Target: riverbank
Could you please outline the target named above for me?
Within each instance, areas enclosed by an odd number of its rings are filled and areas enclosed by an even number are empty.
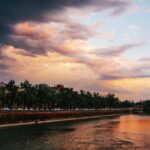
[[[46,123],[64,121],[73,121],[74,119],[76,120],[93,118],[98,117],[108,116],[122,114],[128,114],[133,112],[129,109],[120,110],[116,109],[114,110],[82,110],[64,111],[46,111],[48,112],[43,111],[39,112],[27,111],[6,111],[0,112],[0,126],[2,127],[21,125],[28,125],[38,123]]]
[[[67,122],[82,121],[90,120],[99,119],[109,118],[116,117],[124,114],[113,114],[111,115],[107,115],[95,116],[87,117],[73,118],[57,119],[48,120],[42,121],[36,121],[26,122],[18,123],[2,124],[1,123],[0,128],[9,127],[22,126],[31,125],[35,125],[33,124],[37,125],[39,124],[54,123],[58,123]]]

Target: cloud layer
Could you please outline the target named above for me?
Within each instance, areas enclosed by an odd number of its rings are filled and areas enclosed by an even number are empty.
[[[106,1],[100,0],[73,0],[54,0],[56,1],[42,0],[28,0],[24,1],[16,0],[12,1],[8,0],[3,0],[1,1],[0,10],[0,35],[1,33],[0,39],[2,43],[9,43],[8,36],[12,32],[13,32],[11,27],[15,24],[21,22],[31,21],[36,22],[43,22],[52,21],[57,22],[55,21],[60,21],[60,17],[58,20],[53,17],[54,16],[58,14],[60,14],[68,7],[72,7],[81,8],[86,7],[96,11],[111,10],[113,14],[114,13],[119,13],[125,10],[127,7],[129,3],[128,1],[118,0],[104,0]]]
[[[150,77],[150,70],[148,57],[146,57],[135,59],[137,53],[144,48],[145,44],[139,40],[131,40],[132,34],[136,37],[137,31],[140,32],[139,25],[133,22],[125,23],[123,18],[128,14],[132,12],[128,11],[133,7],[133,2],[130,0],[57,0],[28,0],[24,1],[16,0],[2,0],[0,3],[0,80],[6,81],[13,78],[19,82],[21,80],[28,79],[34,82],[62,83],[68,86],[75,87],[77,90],[82,89],[100,92],[104,94],[108,92],[114,92],[123,99],[126,98],[136,98],[134,93],[135,85],[140,85],[138,93],[146,92],[148,90],[143,90],[145,85],[140,84],[140,82],[147,83]],[[145,89],[149,89],[150,85],[146,85]]]

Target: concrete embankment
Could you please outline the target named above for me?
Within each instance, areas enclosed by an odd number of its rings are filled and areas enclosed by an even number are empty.
[[[11,124],[11,125],[16,124],[21,124],[19,125],[26,124],[32,124],[38,121],[38,123],[41,122],[50,122],[67,120],[74,119],[76,120],[81,118],[84,119],[91,117],[101,117],[107,115],[115,115],[119,114],[132,113],[132,111],[128,109],[120,110],[116,109],[118,110],[82,110],[64,111],[42,111],[38,112],[32,111],[0,111],[0,121],[1,127],[3,124],[3,126]]]
[[[70,118],[60,119],[56,119],[41,121],[34,121],[28,122],[16,123],[2,124],[1,123],[0,128],[8,127],[23,126],[30,125],[34,125],[34,124],[36,125],[49,123],[48,124],[56,123],[71,122],[83,121],[90,120],[100,119],[109,118],[118,117],[116,116],[124,115],[122,114],[111,114],[113,115],[108,115],[94,116],[88,117]]]

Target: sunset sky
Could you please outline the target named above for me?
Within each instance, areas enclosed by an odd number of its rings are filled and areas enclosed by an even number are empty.
[[[63,84],[69,87],[72,87],[78,90],[82,89],[91,91],[91,92],[95,91],[104,94],[110,92],[115,93],[120,99],[139,100],[150,99],[150,0],[1,0],[0,3],[0,81],[8,82],[11,79],[15,79],[17,83],[26,79],[27,79],[33,83],[46,83],[51,85],[58,84]]]

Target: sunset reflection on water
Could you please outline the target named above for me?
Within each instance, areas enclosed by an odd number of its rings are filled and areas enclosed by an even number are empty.
[[[130,115],[126,116],[121,116],[119,120],[119,121],[114,128],[113,135],[114,133],[115,137],[118,137],[118,139],[126,140],[134,144],[135,149],[143,149],[143,148],[148,150],[149,149],[150,149],[150,116]]]
[[[72,122],[61,123],[52,125],[52,124],[42,124],[36,127],[35,126],[17,127],[10,128],[0,129],[0,146],[1,144],[0,150],[10,150],[8,149],[15,150],[52,150],[150,150],[150,116],[130,115],[125,115],[112,118],[108,118],[97,120],[81,121],[72,123]]]
[[[128,132],[141,133],[145,132],[143,133],[150,133],[150,117],[146,116],[138,116],[130,115],[125,117],[123,116],[124,117],[120,117],[120,121],[117,127],[120,133],[121,132]]]

